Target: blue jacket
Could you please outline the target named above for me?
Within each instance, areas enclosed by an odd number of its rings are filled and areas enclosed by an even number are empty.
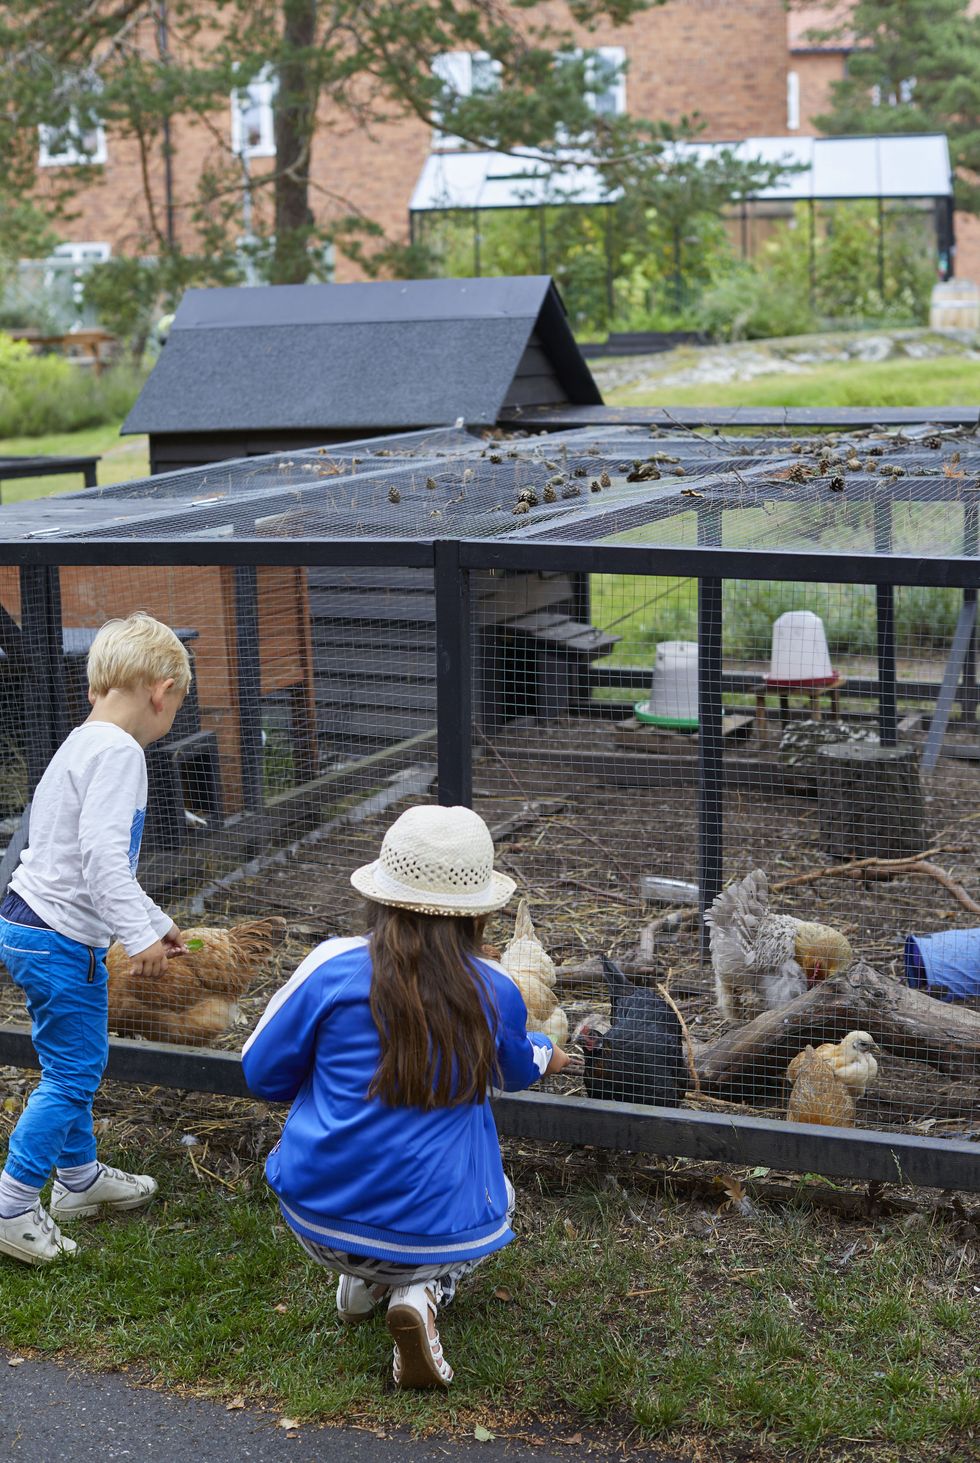
[[[514,1236],[506,1220],[507,1197],[497,1133],[488,1101],[423,1112],[415,1107],[393,1107],[365,1094],[380,1061],[380,1041],[368,1006],[372,967],[366,938],[330,939],[312,951],[271,1001],[241,1054],[248,1088],[260,1098],[293,1103],[280,1140],[266,1162],[266,1175],[290,1227],[315,1242],[352,1253],[411,1264],[448,1263],[477,1258],[507,1244]],[[491,992],[498,1011],[496,1045],[504,1090],[521,1090],[538,1080],[550,1060],[552,1044],[546,1036],[526,1033],[526,1009],[519,991],[498,965],[483,959],[475,961]]]

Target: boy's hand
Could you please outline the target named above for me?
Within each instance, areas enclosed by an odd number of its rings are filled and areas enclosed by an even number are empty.
[[[162,942],[167,948],[168,956],[188,954],[188,950],[181,931],[176,924],[172,923],[170,929],[163,938]]]
[[[142,976],[148,979],[158,979],[165,975],[167,969],[168,947],[163,940],[158,940],[144,950],[131,957],[131,968],[133,976]]]
[[[572,1060],[569,1055],[557,1046],[553,1046],[551,1058],[548,1065],[545,1070],[545,1075],[556,1075],[566,1068]]]

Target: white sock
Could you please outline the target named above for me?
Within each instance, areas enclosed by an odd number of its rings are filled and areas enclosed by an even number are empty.
[[[23,1184],[15,1179],[4,1169],[0,1175],[0,1219],[8,1219],[16,1217],[29,1211],[40,1196],[40,1188]]]
[[[98,1177],[101,1170],[101,1165],[96,1159],[88,1163],[71,1167],[58,1167],[56,1171],[58,1179],[67,1188],[73,1191],[80,1192],[89,1188]]]

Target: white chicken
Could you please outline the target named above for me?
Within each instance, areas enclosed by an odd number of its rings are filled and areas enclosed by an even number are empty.
[[[710,929],[710,947],[719,1009],[727,1019],[751,1019],[765,1010],[786,1004],[806,992],[808,986],[848,968],[855,959],[850,944],[840,932],[828,926],[770,912],[767,876],[758,868],[717,896],[704,918]]]
[[[501,954],[499,963],[521,992],[528,1012],[528,1027],[548,1036],[557,1046],[564,1046],[568,1037],[568,1021],[565,1012],[557,1002],[554,991],[556,977],[555,966],[536,935],[526,900],[522,899],[518,907],[513,938]]]
[[[828,1065],[838,1079],[856,1099],[863,1097],[867,1088],[877,1078],[878,1064],[874,1055],[879,1049],[869,1032],[862,1030],[854,1030],[846,1035],[839,1043],[823,1043],[814,1050],[813,1055]],[[800,1053],[787,1067],[787,1077],[791,1082],[795,1079],[805,1053]]]

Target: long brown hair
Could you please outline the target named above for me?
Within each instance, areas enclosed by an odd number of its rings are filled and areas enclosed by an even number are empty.
[[[485,1101],[490,1084],[497,1075],[493,996],[472,960],[479,952],[485,919],[428,915],[380,904],[370,904],[372,970],[370,1010],[381,1041],[381,1059],[367,1093],[393,1106],[415,1106],[424,1110]]]

